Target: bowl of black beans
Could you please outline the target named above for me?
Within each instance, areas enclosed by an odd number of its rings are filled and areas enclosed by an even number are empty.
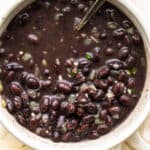
[[[35,0],[37,1],[29,0],[7,0],[1,3],[0,26],[0,122],[15,136],[21,141],[35,149],[44,150],[50,149],[61,150],[73,150],[80,149],[84,150],[107,149],[117,145],[131,135],[142,123],[148,115],[150,108],[150,95],[149,91],[150,85],[150,73],[149,48],[150,50],[149,31],[145,19],[135,7],[128,0],[106,1],[103,5],[82,29],[77,32],[76,27],[80,22],[83,17],[96,0]]]

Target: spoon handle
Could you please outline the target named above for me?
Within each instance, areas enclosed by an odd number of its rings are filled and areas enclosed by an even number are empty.
[[[107,0],[96,0],[90,8],[86,13],[82,20],[80,22],[76,27],[76,31],[77,29],[78,31],[82,29],[87,23],[91,18],[98,10],[106,1]]]

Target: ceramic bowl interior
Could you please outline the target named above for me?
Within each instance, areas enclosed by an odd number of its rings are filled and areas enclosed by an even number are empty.
[[[46,149],[65,150],[70,150],[70,148],[73,150],[88,150],[88,149],[92,150],[101,149],[101,150],[109,148],[119,143],[124,140],[132,134],[141,124],[144,120],[148,114],[150,109],[150,94],[149,90],[150,86],[150,75],[149,77],[150,71],[150,63],[149,59],[150,59],[149,53],[150,49],[149,37],[148,37],[150,34],[144,19],[143,18],[139,13],[139,11],[127,0],[109,0],[109,2],[116,6],[118,8],[123,12],[131,19],[138,29],[140,33],[142,36],[144,43],[147,61],[147,68],[145,85],[142,94],[138,103],[135,108],[126,120],[111,132],[107,134],[96,140],[90,141],[84,141],[77,143],[54,143],[51,141],[47,139],[42,138],[32,133],[26,129],[20,126],[10,114],[0,105],[0,120],[3,125],[15,136],[21,141],[35,149],[46,150]],[[22,9],[34,0],[6,0],[7,2],[9,1],[13,1],[12,5],[8,7],[8,3],[6,3],[7,8],[3,14],[4,15],[0,17],[0,34],[2,34],[13,17]]]

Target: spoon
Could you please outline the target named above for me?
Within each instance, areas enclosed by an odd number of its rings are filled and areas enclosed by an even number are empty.
[[[84,27],[91,18],[98,10],[106,1],[107,0],[96,0],[89,9],[86,13],[82,20],[80,22],[76,27],[75,29],[79,31],[80,30]]]

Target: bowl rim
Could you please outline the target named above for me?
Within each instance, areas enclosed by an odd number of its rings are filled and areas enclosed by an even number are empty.
[[[53,143],[34,134],[19,125],[18,124],[8,113],[6,115],[6,111],[2,108],[0,108],[0,121],[4,127],[6,127],[9,132],[11,133],[21,141],[31,147],[35,149],[45,150],[46,149],[50,148],[50,146],[56,150],[64,149],[69,150],[71,145],[72,146],[72,150],[74,150],[78,148],[82,148],[82,150],[86,150],[90,149],[94,150],[100,146],[101,146],[101,150],[107,149],[112,147],[120,143],[131,135],[142,123],[146,118],[148,115],[150,111],[150,101],[147,100],[150,99],[150,84],[149,86],[147,85],[148,89],[146,89],[147,93],[145,98],[147,101],[145,105],[143,106],[144,108],[140,113],[139,117],[133,119],[131,116],[132,112],[126,120],[131,119],[130,120],[131,124],[121,132],[114,134],[112,134],[114,131],[105,135],[107,137],[113,135],[113,137],[109,138],[106,142],[106,138],[102,141],[106,144],[103,144],[101,141],[101,145],[99,145],[100,137],[98,140],[75,143],[66,144],[64,143],[56,144],[58,143]],[[129,15],[133,16],[133,18],[130,18],[133,22],[139,24],[140,27],[138,27],[142,35],[145,45],[145,49],[147,49],[147,57],[150,56],[149,54],[150,48],[150,33],[148,25],[143,15],[141,15],[140,11],[128,0],[116,0],[116,3],[112,0],[108,0],[109,2],[118,7],[128,16]],[[27,0],[29,1],[22,0],[18,1],[14,2],[12,6],[8,9],[6,13],[1,20],[1,17],[0,20],[0,34],[4,31],[6,27],[14,15],[18,13],[21,10],[28,4],[34,1],[32,0]],[[150,71],[150,64],[148,58],[147,59],[147,66],[148,64],[147,71],[147,75]],[[118,129],[123,123],[124,125],[126,121],[125,120],[122,124],[117,127]],[[126,12],[122,10],[126,8]],[[10,124],[10,118],[12,121]],[[85,145],[89,145],[86,148]],[[7,116],[9,119],[6,119]],[[133,111],[137,111],[139,110],[135,110]]]

